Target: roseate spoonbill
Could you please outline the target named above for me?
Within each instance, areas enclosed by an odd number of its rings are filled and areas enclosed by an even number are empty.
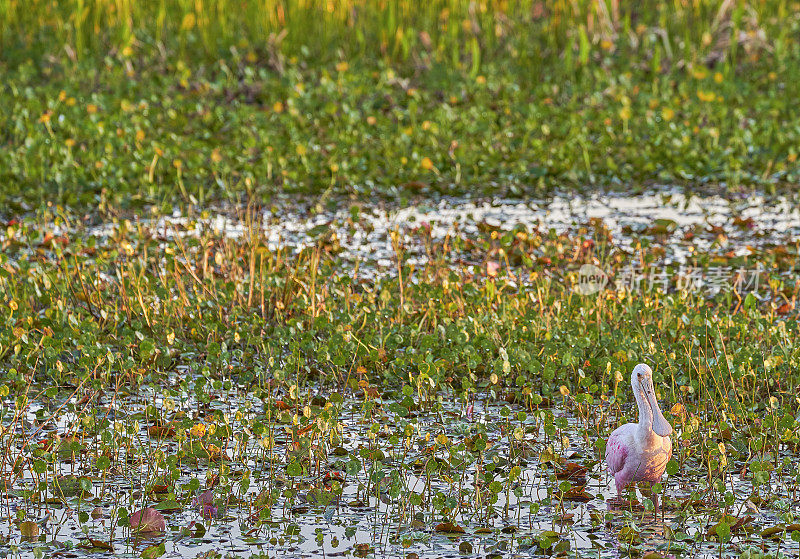
[[[650,489],[642,494],[651,498],[658,512],[658,498],[652,491],[652,485],[660,481],[672,453],[672,444],[669,436],[674,430],[662,414],[655,396],[651,368],[645,364],[638,364],[632,372],[631,381],[639,412],[639,422],[625,424],[614,430],[607,441],[605,457],[609,473],[614,476],[618,496],[630,482],[649,482]]]

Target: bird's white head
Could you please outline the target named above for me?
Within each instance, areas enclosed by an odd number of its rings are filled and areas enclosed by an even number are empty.
[[[642,403],[648,405],[652,413],[653,431],[658,435],[664,437],[669,436],[673,431],[672,427],[663,415],[656,399],[652,376],[652,370],[647,364],[638,364],[634,369],[631,376],[631,382],[634,393],[637,397],[637,401],[641,397]]]

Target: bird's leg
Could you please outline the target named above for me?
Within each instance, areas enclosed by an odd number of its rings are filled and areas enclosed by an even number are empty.
[[[640,490],[644,498],[649,498],[653,502],[654,508],[654,512],[657,513],[659,512],[659,504],[657,492],[653,491],[653,483],[649,483],[649,487],[640,487]]]
[[[626,507],[630,504],[629,493],[629,480],[623,476],[621,472],[618,472],[614,477],[617,494],[616,496],[609,500],[609,505],[615,508],[620,507]]]

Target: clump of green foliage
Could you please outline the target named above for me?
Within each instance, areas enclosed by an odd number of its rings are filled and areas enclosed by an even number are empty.
[[[0,32],[4,78],[0,100],[0,174],[4,212],[9,215],[51,200],[79,207],[128,207],[177,202],[188,205],[220,201],[244,202],[296,193],[321,199],[461,195],[525,196],[546,194],[556,189],[619,188],[656,183],[736,191],[756,187],[769,190],[796,183],[798,134],[791,100],[797,98],[800,51],[795,41],[800,11],[790,2],[695,2],[621,6],[615,2],[428,2],[423,7],[407,2],[247,2],[244,10],[225,2],[129,3],[95,0],[88,2],[3,2]]]

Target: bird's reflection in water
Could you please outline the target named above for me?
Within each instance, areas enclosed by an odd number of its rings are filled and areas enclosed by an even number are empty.
[[[625,496],[612,496],[605,499],[605,507],[599,507],[595,510],[604,513],[603,529],[596,532],[600,537],[596,540],[603,548],[606,553],[612,550],[616,550],[616,557],[631,557],[631,543],[636,543],[636,555],[644,555],[656,551],[663,556],[663,548],[669,544],[672,539],[670,535],[670,524],[675,517],[674,513],[661,509],[657,514],[652,510],[646,510],[642,503],[631,494],[629,499]]]

